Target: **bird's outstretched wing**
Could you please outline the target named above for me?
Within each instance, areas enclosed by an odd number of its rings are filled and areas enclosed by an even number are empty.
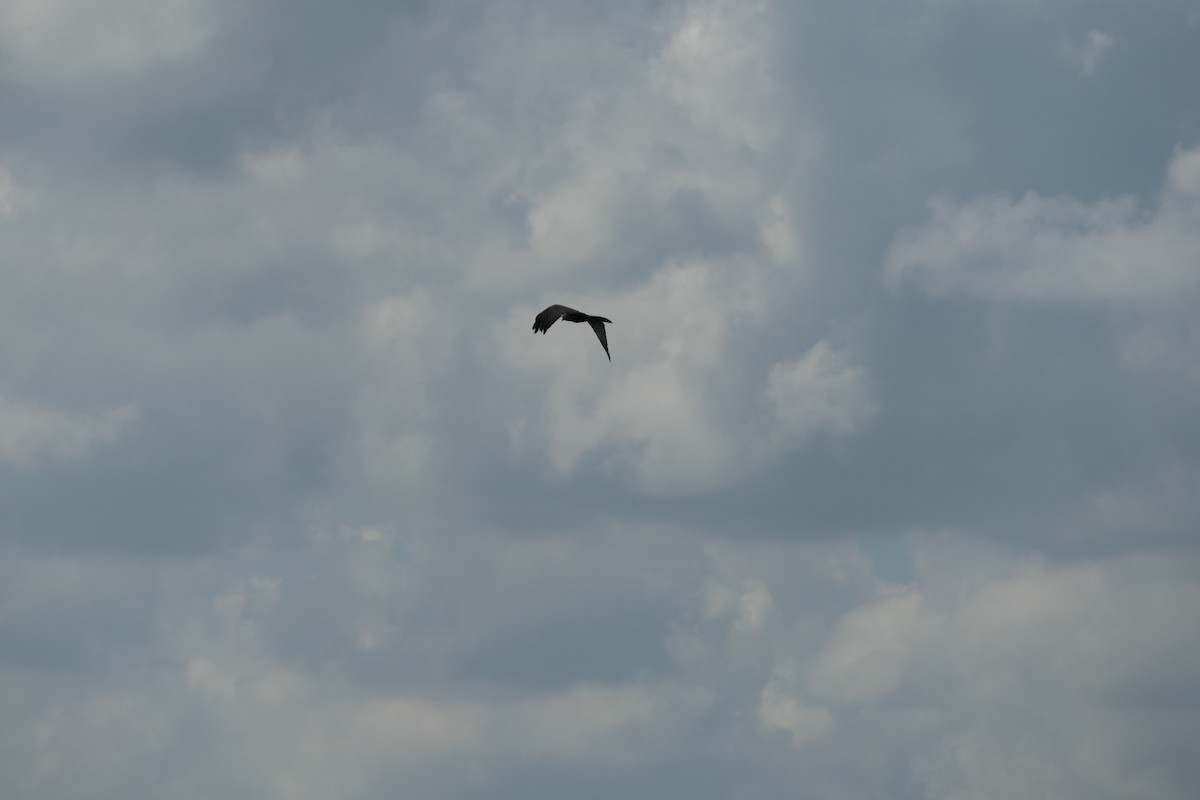
[[[611,361],[604,324],[612,322],[607,318],[585,314],[574,309],[555,303],[536,315],[532,331],[544,333],[558,320],[564,318],[570,322],[588,322],[598,338],[609,360]]]
[[[538,314],[533,325],[533,331],[544,333],[558,320],[566,314],[579,314],[580,312],[562,305],[555,304],[548,307]]]
[[[608,321],[603,318],[595,317],[589,317],[587,321],[597,336],[604,349],[609,360],[611,361],[611,355],[609,351],[604,323]]]

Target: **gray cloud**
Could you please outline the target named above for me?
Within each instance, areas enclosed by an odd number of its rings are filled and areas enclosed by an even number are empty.
[[[268,3],[18,0],[0,10],[0,768],[6,798],[629,796],[772,798],[800,787],[818,797],[1188,797],[1195,783],[1200,587],[1195,531],[1200,483],[1196,301],[1197,53],[1185,11],[1166,5],[923,2],[771,3]],[[610,316],[611,365],[579,325],[532,336],[532,315],[552,301]]]

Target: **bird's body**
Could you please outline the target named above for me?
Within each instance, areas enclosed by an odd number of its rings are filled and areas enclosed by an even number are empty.
[[[533,331],[544,333],[560,318],[573,323],[587,322],[595,333],[603,347],[610,361],[611,361],[604,324],[613,322],[603,317],[589,315],[574,309],[561,305],[556,304],[548,307],[536,316],[533,326]]]

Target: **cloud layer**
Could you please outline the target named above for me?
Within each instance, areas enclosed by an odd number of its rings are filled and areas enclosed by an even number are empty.
[[[43,2],[16,1],[0,9],[0,781],[9,798],[780,797],[1024,798],[1189,798],[1198,784],[1200,519],[1200,120],[1194,108],[1195,20],[1167,5],[910,2],[391,3]],[[553,301],[609,316],[610,364],[587,327],[563,323],[535,338],[531,318]]]

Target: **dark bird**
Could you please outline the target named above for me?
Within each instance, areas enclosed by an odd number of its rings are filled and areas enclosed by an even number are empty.
[[[533,331],[544,333],[560,318],[576,323],[587,322],[595,333],[603,347],[610,361],[611,361],[604,324],[613,322],[603,317],[589,315],[562,305],[555,304],[550,306],[538,314],[533,325]]]

